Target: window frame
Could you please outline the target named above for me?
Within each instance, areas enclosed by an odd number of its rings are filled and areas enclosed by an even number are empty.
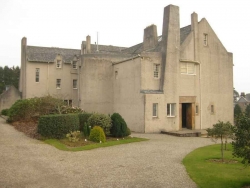
[[[199,105],[196,105],[195,108],[195,114],[198,115],[199,113]]]
[[[58,59],[56,62],[56,68],[58,69],[62,68],[62,60]]]
[[[61,89],[61,79],[56,79],[56,89]]]
[[[159,79],[160,77],[160,64],[155,64],[154,62],[153,66],[154,76],[155,79]]]
[[[210,111],[212,115],[215,113],[215,109],[213,104],[211,104],[211,111]]]
[[[176,117],[176,103],[167,103],[167,117]]]
[[[40,68],[36,68],[35,77],[35,82],[38,83],[39,83],[40,79]]]
[[[73,61],[72,63],[72,67],[73,69],[77,69],[77,61]]]
[[[184,75],[196,75],[196,64],[191,62],[181,62],[180,65],[180,73]],[[192,65],[193,69],[193,72],[190,72],[190,66],[188,65]],[[185,73],[183,70],[182,72],[182,69],[186,69]],[[182,66],[185,65],[185,68]]]
[[[206,46],[208,46],[208,34],[206,33],[202,34],[204,35],[203,45]]]
[[[152,111],[152,117],[154,118],[158,117],[158,103],[153,103],[152,108],[153,106]]]
[[[77,79],[73,79],[73,89],[77,89],[78,88],[77,85]]]

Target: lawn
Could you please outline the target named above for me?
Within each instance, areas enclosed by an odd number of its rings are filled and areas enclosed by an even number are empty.
[[[216,162],[210,159],[218,159],[221,157],[220,148],[220,143],[215,145],[208,146],[199,148],[188,154],[183,160],[183,164],[185,165],[187,172],[193,181],[201,188],[240,188],[250,184],[250,167],[245,168],[245,166],[241,163],[241,159],[232,157],[232,145],[228,143],[228,150],[224,152],[225,159],[226,159],[224,163],[220,162]]]
[[[128,137],[123,138],[125,139],[119,138],[120,139],[115,138],[107,139],[107,141],[103,143],[96,143],[89,141],[87,141],[84,145],[82,140],[81,140],[77,143],[70,143],[73,145],[69,146],[71,145],[64,139],[60,140],[54,139],[48,139],[44,141],[44,142],[53,146],[57,148],[58,149],[65,151],[74,151],[72,152],[78,151],[89,150],[102,147],[107,147],[116,145],[125,144],[136,142],[139,142],[149,140],[144,138],[130,137],[130,136]]]

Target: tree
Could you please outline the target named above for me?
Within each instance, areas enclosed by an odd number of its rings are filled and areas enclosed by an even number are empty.
[[[233,130],[234,134],[232,145],[233,145],[233,155],[236,157],[244,158],[242,159],[242,163],[249,167],[250,163],[250,118],[245,114],[243,114],[239,116],[236,121],[236,125]]]
[[[234,108],[234,118],[235,118],[241,114],[242,114],[242,112],[241,108],[237,103]]]
[[[213,125],[213,128],[210,128],[206,129],[208,133],[208,136],[211,136],[212,141],[216,142],[218,138],[219,139],[221,140],[221,153],[222,161],[224,161],[224,149],[226,150],[227,143],[227,139],[232,136],[232,124],[229,122],[224,123],[223,121],[219,121],[217,124]],[[225,142],[225,148],[223,147],[224,145]]]
[[[245,115],[250,118],[250,104],[248,104],[245,110]]]

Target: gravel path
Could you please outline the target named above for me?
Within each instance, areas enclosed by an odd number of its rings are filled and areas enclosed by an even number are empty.
[[[182,138],[159,134],[133,134],[133,136],[147,138],[151,140],[138,143],[134,143],[104,148],[100,148],[88,151],[74,152],[67,152],[58,150],[51,146],[27,137],[22,133],[17,131],[11,126],[5,123],[5,121],[0,117],[0,187],[25,187],[29,188],[44,187],[62,188],[67,187],[141,187],[162,187],[181,188],[196,187],[196,185],[188,176],[181,162],[184,156],[196,148],[207,145],[212,144],[211,140],[206,138]]]

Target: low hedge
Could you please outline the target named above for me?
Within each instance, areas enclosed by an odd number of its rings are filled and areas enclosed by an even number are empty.
[[[39,118],[38,127],[38,133],[47,138],[53,138],[60,139],[65,137],[67,133],[68,133],[71,131],[75,131],[79,130],[79,119],[78,114],[57,114],[55,115],[46,115],[42,116]]]

